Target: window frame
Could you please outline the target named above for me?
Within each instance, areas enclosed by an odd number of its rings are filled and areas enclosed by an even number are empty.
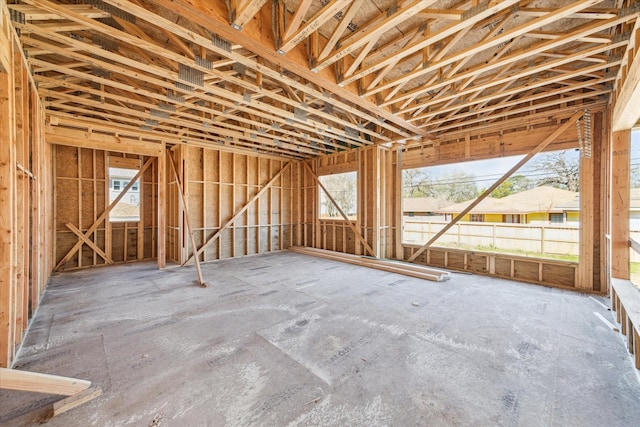
[[[550,212],[548,215],[548,219],[550,224],[563,224],[566,222],[566,218],[564,213],[559,213],[555,212],[555,213]],[[558,218],[558,216],[559,216],[561,220],[559,221],[552,219],[554,218]]]

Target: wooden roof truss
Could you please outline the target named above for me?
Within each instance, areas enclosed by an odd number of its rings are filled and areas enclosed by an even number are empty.
[[[451,133],[479,131],[485,127],[572,106],[583,107],[608,102],[626,55],[635,42],[629,37],[638,17],[638,2],[605,0],[410,0],[400,1],[344,0],[300,1],[230,0],[225,3],[225,27],[211,17],[202,17],[206,2],[181,0],[90,0],[82,1],[22,0],[9,5],[49,116],[116,123],[120,128],[152,132],[185,142],[196,141],[291,158],[304,158],[374,144],[448,137]],[[242,37],[254,20],[271,18],[273,40]],[[308,64],[295,63],[302,53]]]

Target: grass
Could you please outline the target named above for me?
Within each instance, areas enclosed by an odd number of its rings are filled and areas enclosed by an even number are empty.
[[[542,253],[520,250],[511,250],[498,248],[492,245],[481,245],[475,246],[460,244],[462,245],[452,244],[443,244],[443,246],[454,248],[487,252],[506,254],[536,258],[541,258],[572,262],[578,262],[579,258],[577,255],[554,254]],[[638,269],[640,275],[640,263],[638,263]]]

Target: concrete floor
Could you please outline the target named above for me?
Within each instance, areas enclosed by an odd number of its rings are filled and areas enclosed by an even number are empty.
[[[53,277],[15,368],[87,379],[102,387],[104,396],[49,421],[50,426],[450,426],[637,426],[640,419],[640,382],[621,338],[596,313],[613,322],[607,299],[504,280],[454,273],[448,282],[435,283],[293,253],[286,252],[208,263],[203,268],[209,288],[194,286],[194,267],[160,271],[152,264],[125,265],[60,274]],[[42,407],[57,397],[0,391],[0,425],[31,425],[36,423]]]

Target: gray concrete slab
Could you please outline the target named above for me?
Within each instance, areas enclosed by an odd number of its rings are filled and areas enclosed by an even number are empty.
[[[209,288],[196,287],[194,267],[158,271],[153,264],[134,264],[65,273],[53,277],[18,359],[16,368],[92,380],[105,394],[48,422],[53,426],[453,426],[464,425],[533,426],[640,426],[640,382],[620,336],[595,314],[614,322],[605,298],[480,276],[453,273],[451,281],[436,283],[292,253],[284,252],[209,263],[202,266]],[[0,425],[37,425],[43,407],[57,397],[0,391]]]

